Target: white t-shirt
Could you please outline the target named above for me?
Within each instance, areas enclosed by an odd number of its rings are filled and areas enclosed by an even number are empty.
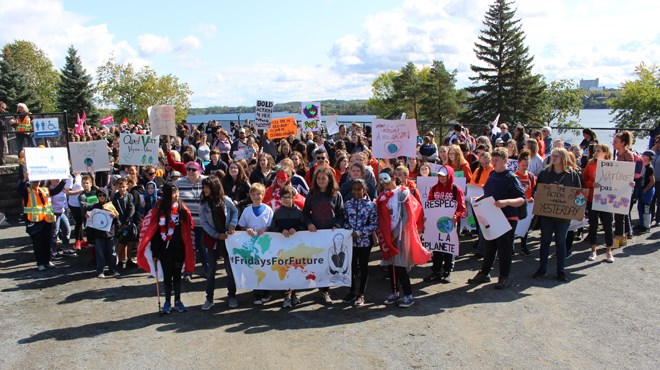
[[[80,174],[75,176],[75,179],[71,176],[67,179],[65,185],[65,189],[69,189],[70,191],[74,191],[82,190],[82,186],[81,183],[82,179]],[[79,194],[68,196],[68,202],[69,206],[76,207],[80,207],[79,197],[78,199]]]
[[[256,231],[270,226],[273,216],[273,210],[269,206],[264,204],[266,209],[258,216],[254,213],[253,208],[251,205],[245,208],[243,212],[240,217],[238,225],[245,229],[250,228]]]

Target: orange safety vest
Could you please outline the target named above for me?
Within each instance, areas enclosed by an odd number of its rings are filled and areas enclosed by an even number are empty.
[[[36,194],[32,186],[27,189],[28,194],[27,203],[24,208],[24,212],[27,216],[27,219],[32,222],[36,222],[45,221],[52,224],[55,220],[49,195],[48,188],[37,188]]]
[[[17,122],[19,122],[17,126],[17,131],[23,133],[30,131],[32,131],[32,126],[31,121],[29,115],[25,115],[25,117],[21,120]]]

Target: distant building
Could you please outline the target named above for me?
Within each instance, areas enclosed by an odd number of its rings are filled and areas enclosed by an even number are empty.
[[[593,80],[587,80],[581,79],[579,85],[580,89],[587,90],[598,89],[599,85],[599,79],[597,78]]]

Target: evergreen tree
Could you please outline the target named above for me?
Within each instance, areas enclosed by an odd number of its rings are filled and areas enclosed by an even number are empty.
[[[422,121],[426,121],[437,124],[446,124],[457,118],[460,110],[460,105],[461,98],[459,93],[455,88],[457,70],[448,73],[443,62],[434,60],[429,72],[425,77],[422,83],[422,87],[424,94],[421,100],[420,117]]]
[[[94,92],[92,82],[92,78],[83,67],[80,59],[75,48],[70,45],[64,66],[61,71],[61,79],[58,87],[57,102],[57,109],[60,111],[67,111],[69,119],[69,126],[72,126],[75,122],[73,117],[86,111],[88,119],[88,123],[95,122],[98,118],[93,101],[93,96]]]
[[[471,69],[477,76],[470,77],[474,84],[466,89],[470,95],[468,107],[464,119],[473,124],[482,124],[491,121],[500,113],[500,122],[507,122],[511,124],[541,124],[543,97],[545,85],[541,76],[532,74],[533,58],[524,44],[525,38],[519,19],[514,19],[515,11],[506,0],[497,0],[490,7],[483,22],[486,28],[479,37],[479,41],[475,43],[475,52],[478,59],[485,64],[479,66],[471,64]]]
[[[8,106],[8,110],[11,112],[16,109],[17,103],[24,103],[32,113],[40,112],[42,107],[33,90],[30,86],[24,73],[8,59],[2,58],[0,61],[0,100],[4,101]]]

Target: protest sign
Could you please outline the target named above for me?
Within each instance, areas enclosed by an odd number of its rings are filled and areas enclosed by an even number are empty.
[[[630,184],[633,182],[635,163],[631,162],[604,160],[598,160],[595,176],[595,183],[599,185],[598,187],[594,186],[594,194],[592,208],[599,211],[627,215],[629,211],[633,188]]]
[[[337,115],[333,115],[329,116],[326,116],[326,127],[327,133],[330,137],[330,135],[334,135],[339,133],[339,126],[337,121],[338,117]]]
[[[305,102],[301,104],[301,112],[303,115],[302,128],[303,132],[308,132],[310,131],[317,132],[321,131],[322,124],[321,119],[321,107],[320,102]]]
[[[507,161],[507,169],[508,169],[514,172],[518,171],[519,166],[518,163],[517,159],[513,159],[509,158]]]
[[[106,125],[110,124],[114,122],[113,116],[111,113],[110,115],[100,119],[99,123],[102,125]]]
[[[145,166],[150,164],[158,166],[159,136],[133,134],[127,133],[121,133],[120,138],[119,157],[116,163],[127,165],[132,165]]]
[[[443,167],[442,165],[434,163],[428,163],[429,166],[431,170],[431,174],[435,176],[441,167]]]
[[[527,233],[531,224],[533,217],[533,211],[534,203],[529,203],[528,201],[527,206],[527,216],[524,220],[519,220],[516,226],[515,236],[524,237]]]
[[[245,232],[235,232],[225,241],[236,284],[239,289],[261,289],[272,290],[303,289],[336,286],[350,286],[351,281],[352,241],[351,230],[338,229],[334,230],[319,230],[315,232],[302,231],[286,238],[280,233],[266,233],[252,237]]]
[[[259,129],[263,129],[267,130],[270,127],[273,109],[273,102],[267,101],[257,100],[256,104],[255,119],[254,125]]]
[[[110,170],[109,159],[109,155],[107,141],[103,140],[96,140],[98,141],[75,142],[69,142],[69,150],[71,158],[71,163],[73,172],[97,172]]]
[[[412,157],[416,157],[417,132],[416,119],[396,120],[389,120],[377,119],[372,122],[373,155],[375,158],[386,159],[396,158],[401,156]]]
[[[483,196],[483,188],[479,186],[471,184],[466,184],[466,193],[465,195],[466,199],[467,217],[462,219],[461,220],[461,229],[476,230],[477,225],[470,199],[473,198],[477,198]]]
[[[423,201],[424,213],[425,220],[424,225],[425,227],[423,244],[426,249],[439,252],[450,253],[457,256],[459,253],[459,240],[456,225],[452,220],[457,208],[457,202],[451,199],[447,200],[443,200]]]
[[[241,160],[245,160],[248,162],[251,160],[255,153],[255,149],[252,147],[248,146],[238,150],[234,151],[233,154],[234,158],[236,161]]]
[[[271,124],[270,128],[267,133],[269,139],[285,138],[291,135],[297,135],[296,119],[293,117],[285,117],[283,118],[275,118],[271,120]]]
[[[108,211],[100,209],[94,209],[88,212],[88,214],[90,217],[86,219],[86,226],[98,230],[108,232],[112,226],[113,219],[112,217],[112,213]]]
[[[433,176],[423,177],[425,176],[418,176],[416,180],[416,186],[419,192],[422,203],[428,199],[429,194],[431,187],[438,183],[437,177]]]
[[[479,224],[483,237],[487,240],[493,240],[501,236],[510,230],[511,230],[511,226],[500,208],[496,207],[494,198],[491,196],[472,203],[472,207]]]
[[[159,106],[152,106],[147,109],[152,135],[155,136],[163,135],[176,136],[175,117],[175,111],[173,106],[169,105],[161,105]]]
[[[534,215],[551,217],[568,220],[581,220],[584,218],[587,200],[588,189],[584,189],[553,184],[537,184],[537,188],[534,194],[533,211]]]
[[[29,148],[24,148],[25,154],[26,168],[29,173],[29,180],[33,181],[55,179],[64,179],[68,178],[70,173],[69,166],[69,158],[67,148],[60,147],[54,148]]]

